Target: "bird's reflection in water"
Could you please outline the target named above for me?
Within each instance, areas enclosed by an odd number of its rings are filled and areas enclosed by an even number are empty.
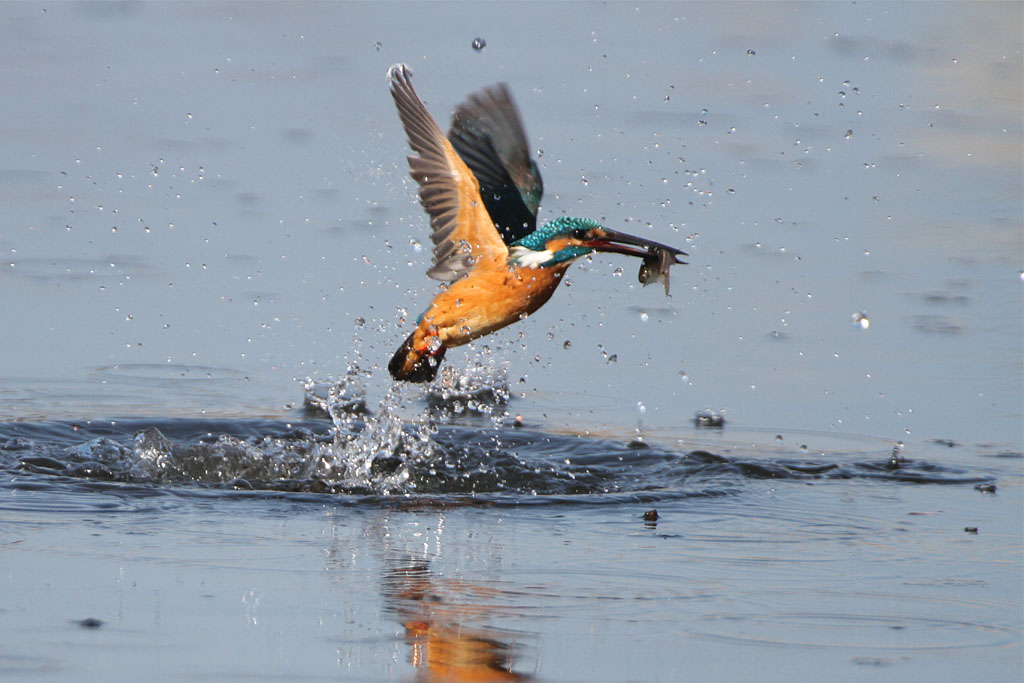
[[[410,661],[417,670],[417,681],[525,681],[531,677],[513,670],[517,644],[515,634],[486,627],[481,623],[500,609],[495,603],[500,600],[500,591],[467,582],[433,576],[426,562],[408,560],[392,565],[385,573],[383,587],[387,608],[394,611],[405,629],[406,639],[411,648]]]

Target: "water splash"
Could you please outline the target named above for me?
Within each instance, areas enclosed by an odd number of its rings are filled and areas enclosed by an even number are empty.
[[[353,363],[342,379],[329,385],[307,382],[306,411],[319,413],[316,418],[289,421],[250,419],[174,419],[0,424],[0,471],[9,472],[8,486],[39,486],[37,477],[131,483],[156,486],[189,484],[203,488],[412,497],[461,503],[467,495],[490,504],[539,502],[538,495],[563,503],[572,500],[651,503],[683,496],[731,495],[753,479],[836,479],[863,478],[926,484],[991,484],[991,475],[904,457],[901,443],[889,453],[873,444],[862,453],[819,454],[810,458],[806,445],[788,454],[777,437],[770,458],[753,446],[741,453],[734,445],[727,456],[635,440],[621,441],[530,430],[508,416],[507,403],[511,397],[504,366],[485,348],[479,359],[458,370],[453,365],[427,388],[392,383],[380,400],[368,402],[366,388],[370,376]],[[722,414],[711,410],[698,412],[694,426],[722,428]]]
[[[401,385],[392,384],[373,412],[367,406],[366,387],[369,374],[363,372],[356,363],[350,363],[344,378],[329,386],[326,397],[321,395],[322,386],[307,380],[306,389],[306,405],[328,415],[332,424],[330,441],[315,445],[311,455],[307,477],[330,484],[344,484],[346,489],[364,489],[386,495],[415,489],[415,484],[410,481],[410,464],[433,456],[431,437],[433,429],[429,424],[405,424],[399,415],[403,399]]]
[[[410,493],[417,489],[417,483],[410,473],[414,467],[431,471],[445,458],[434,439],[440,423],[455,415],[477,415],[489,417],[496,430],[510,419],[506,406],[511,396],[506,369],[507,362],[485,345],[469,355],[465,366],[447,365],[442,368],[434,382],[424,388],[389,383],[386,393],[372,408],[368,405],[366,391],[371,375],[354,362],[349,364],[345,376],[335,382],[318,382],[308,378],[304,384],[306,414],[315,417],[328,417],[332,424],[332,438],[313,446],[305,476],[336,489],[370,491],[383,494]],[[426,411],[419,408],[410,419],[405,403],[420,400],[426,404]]]
[[[495,427],[501,427],[510,415],[506,407],[511,397],[511,389],[507,377],[507,361],[501,360],[485,346],[463,367],[448,365],[442,368],[437,378],[426,390],[425,401],[436,415],[469,413],[490,416]]]

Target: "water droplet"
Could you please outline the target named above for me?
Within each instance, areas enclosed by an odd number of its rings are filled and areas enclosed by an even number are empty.
[[[752,56],[756,55],[756,51],[752,49],[748,49],[746,53],[747,55]]]
[[[637,401],[637,407],[638,411],[642,414],[646,413],[646,408],[645,404],[641,401]]]
[[[381,41],[376,41],[373,46],[376,51],[380,51],[382,49],[383,45]]]
[[[647,322],[649,318],[649,314],[645,312],[641,312],[640,314],[640,318],[641,322]]]
[[[848,129],[844,135],[845,140],[846,139],[851,139],[853,134],[853,133],[852,129]]]
[[[862,312],[856,312],[851,317],[851,324],[855,327],[867,330],[870,326],[870,321],[866,313]]]
[[[572,344],[571,340],[565,340],[563,344],[563,349],[567,349],[571,348]]]
[[[365,318],[361,317],[357,317],[354,321],[354,325],[357,327],[362,327],[366,324]]]
[[[475,51],[479,52],[483,51],[486,47],[486,40],[480,37],[476,37],[472,43],[472,47]]]
[[[775,438],[776,442],[781,443],[783,442],[783,437],[781,434],[777,434]]]
[[[439,351],[442,346],[442,342],[439,337],[435,335],[432,335],[428,337],[426,344],[428,353],[435,354]]]
[[[889,463],[888,464],[888,469],[899,469],[902,460],[901,453],[904,446],[903,442],[897,442],[892,451]]]

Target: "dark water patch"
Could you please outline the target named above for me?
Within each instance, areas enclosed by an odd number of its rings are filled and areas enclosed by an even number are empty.
[[[755,452],[726,456],[706,450],[681,450],[653,443],[543,432],[526,428],[407,424],[382,416],[348,421],[346,431],[335,429],[329,421],[303,419],[295,422],[255,419],[175,419],[21,423],[0,424],[0,468],[11,475],[7,487],[25,490],[53,485],[92,483],[98,488],[117,486],[122,493],[157,496],[162,491],[212,491],[242,495],[276,494],[346,495],[368,503],[382,503],[400,494],[400,505],[442,506],[571,503],[575,504],[622,503],[654,504],[679,498],[733,495],[755,480],[802,481],[806,482],[860,479],[907,484],[975,485],[992,483],[991,475],[925,460],[895,459],[891,454],[821,455],[812,457],[775,452],[765,458]]]
[[[931,315],[917,315],[912,318],[913,328],[919,331],[930,334],[956,335],[964,332],[964,328],[958,320],[947,316]]]
[[[924,301],[931,304],[944,305],[968,305],[970,302],[970,297],[963,295],[952,294],[948,292],[939,291],[926,293],[922,295]]]

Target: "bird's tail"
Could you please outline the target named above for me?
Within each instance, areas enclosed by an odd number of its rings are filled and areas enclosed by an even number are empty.
[[[428,382],[434,379],[447,348],[442,345],[436,353],[420,352],[414,348],[415,330],[403,343],[395,353],[388,366],[389,372],[394,379],[418,383]]]

